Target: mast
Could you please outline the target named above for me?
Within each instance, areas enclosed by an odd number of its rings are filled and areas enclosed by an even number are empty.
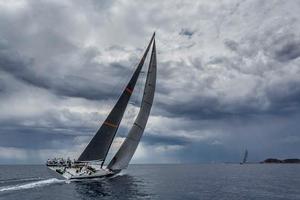
[[[149,50],[152,42],[154,39],[155,33],[153,35],[135,71],[131,78],[126,87],[123,91],[117,102],[111,111],[108,116],[99,129],[87,146],[78,159],[79,162],[96,161],[102,161],[102,166],[104,162],[108,152],[119,126],[122,119],[130,98],[135,86],[143,65]]]
[[[137,117],[131,129],[130,130],[128,135],[118,151],[109,164],[108,169],[115,171],[119,171],[127,167],[129,163],[135,152],[143,133],[148,120],[153,102],[156,83],[156,51],[155,40],[154,38],[151,56],[149,65],[147,77],[144,90],[144,94],[142,100],[141,107]]]

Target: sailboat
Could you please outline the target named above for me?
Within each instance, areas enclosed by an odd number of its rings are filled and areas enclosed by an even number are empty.
[[[142,136],[148,120],[153,102],[156,83],[156,66],[157,68],[156,56],[155,33],[153,33],[150,41],[131,78],[116,103],[99,129],[76,161],[72,162],[69,159],[66,161],[62,159],[48,160],[46,164],[48,168],[58,173],[67,179],[86,179],[110,176],[118,173],[127,167],[136,150]],[[111,145],[119,127],[125,111],[135,87],[148,53],[151,47],[152,44],[151,56],[149,63],[147,75],[145,83],[143,96],[138,114],[127,136],[119,149],[107,166],[104,166]]]
[[[240,163],[241,164],[245,164],[247,161],[248,154],[248,150],[246,148],[243,159]]]

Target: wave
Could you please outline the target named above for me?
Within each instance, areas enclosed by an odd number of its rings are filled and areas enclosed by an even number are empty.
[[[52,179],[49,179],[33,182],[25,184],[16,185],[10,186],[0,187],[0,192],[12,191],[19,190],[29,189],[33,188],[46,186],[51,184],[62,183],[66,183],[66,181],[65,180],[61,180],[54,178],[50,178]]]
[[[122,171],[110,177],[109,178],[109,179],[113,179],[119,177],[126,176],[127,175],[125,171]]]

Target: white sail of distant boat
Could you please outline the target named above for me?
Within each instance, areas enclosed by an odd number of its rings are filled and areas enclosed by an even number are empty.
[[[156,83],[156,56],[155,33],[154,33],[141,59],[130,80],[116,103],[104,122],[79,157],[73,164],[69,159],[66,161],[62,159],[52,159],[47,161],[47,165],[50,169],[59,173],[64,177],[68,179],[80,179],[101,177],[114,175],[127,167],[136,150],[145,128],[148,120],[153,102]],[[136,119],[125,140],[116,154],[106,167],[103,166],[122,119],[125,111],[138,79],[150,48],[152,43],[152,50],[145,84],[144,88],[144,92],[139,112]]]
[[[244,153],[243,159],[240,164],[245,164],[247,162],[248,154],[248,150],[246,149]]]

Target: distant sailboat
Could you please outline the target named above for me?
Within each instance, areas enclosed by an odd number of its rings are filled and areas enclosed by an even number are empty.
[[[148,120],[153,102],[156,83],[156,56],[155,33],[154,33],[136,69],[126,87],[123,91],[117,102],[97,132],[79,157],[78,160],[73,163],[69,160],[67,161],[61,160],[58,162],[52,159],[47,161],[47,165],[50,169],[59,173],[64,177],[68,179],[79,179],[94,178],[114,175],[127,167],[136,150],[137,147],[142,136]],[[150,48],[152,43],[152,50],[145,84],[143,97],[138,115],[125,140],[116,154],[106,167],[103,166],[112,143],[132,94]]]
[[[242,161],[241,160],[240,164],[245,164],[247,161],[248,155],[248,151],[246,148]]]

